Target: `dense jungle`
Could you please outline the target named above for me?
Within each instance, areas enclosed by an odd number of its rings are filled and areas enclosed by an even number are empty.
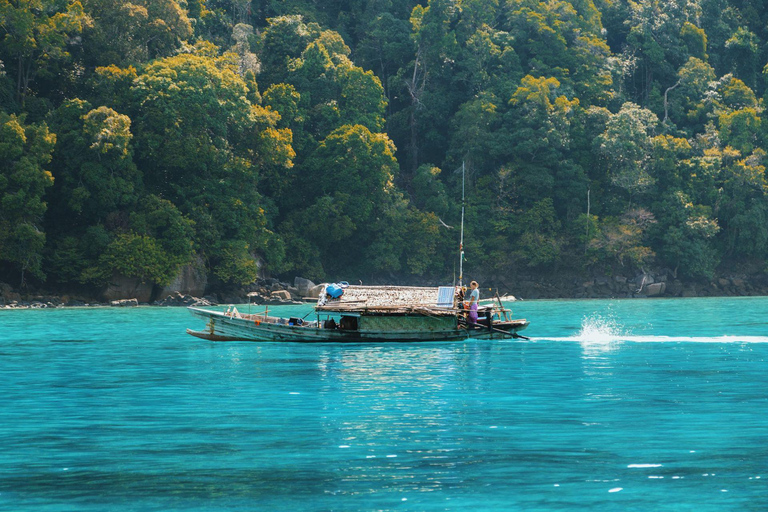
[[[190,266],[206,273],[215,286],[245,286],[264,276],[412,283],[450,282],[458,272],[463,175],[466,179],[465,274],[496,284],[553,279],[623,279],[653,273],[689,283],[764,279],[768,254],[768,190],[765,173],[768,124],[761,123],[768,80],[768,10],[758,0],[261,0],[0,0],[0,279],[18,290],[99,290],[118,275],[164,287]]]

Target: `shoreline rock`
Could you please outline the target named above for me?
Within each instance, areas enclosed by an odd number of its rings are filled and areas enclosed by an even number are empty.
[[[218,302],[214,300],[213,301],[206,298],[200,298],[189,295],[183,294],[177,291],[171,294],[167,295],[165,299],[157,300],[152,303],[153,306],[172,307],[208,306],[218,305]]]
[[[137,299],[133,298],[134,299],[128,299],[114,300],[110,302],[110,306],[115,307],[138,307],[139,303]]]

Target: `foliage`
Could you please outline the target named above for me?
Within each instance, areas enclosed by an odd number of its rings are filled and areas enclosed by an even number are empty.
[[[85,53],[84,58],[87,64],[124,66],[130,64],[134,65],[148,61],[149,59],[171,55],[180,45],[192,35],[192,28],[188,14],[181,6],[177,0],[132,0],[128,2],[117,2],[113,0],[83,0],[84,11],[92,20],[83,33]]]
[[[393,207],[396,200],[393,181],[397,168],[392,142],[384,135],[372,133],[363,125],[345,125],[332,132],[318,147],[306,163],[306,188],[305,197],[313,195],[317,198],[309,207],[295,212],[290,218],[294,225],[304,225],[304,237],[317,248],[321,261],[327,262],[326,270],[332,272],[342,272],[345,266],[359,265],[366,246],[375,240],[375,236],[388,224],[388,217],[394,214]]]
[[[604,219],[600,227],[598,237],[592,240],[593,247],[599,251],[606,258],[614,257],[622,266],[629,264],[638,268],[642,268],[649,263],[655,255],[651,248],[643,244],[645,235],[650,225],[656,222],[652,213],[646,210],[638,209],[628,211],[619,218],[611,217]]]
[[[606,129],[599,137],[599,152],[606,159],[612,184],[628,192],[631,206],[632,196],[645,190],[654,183],[654,178],[648,171],[649,153],[652,141],[651,133],[657,122],[657,118],[653,113],[634,104],[625,103],[619,112],[610,116],[606,124]]]
[[[45,190],[53,185],[54,179],[50,171],[46,169],[50,161],[56,138],[45,124],[26,124],[23,116],[19,117],[0,112],[0,260],[10,265],[19,272],[21,285],[25,284],[25,273],[29,273],[38,278],[44,278],[45,274],[42,267],[42,255],[46,237],[42,229],[43,217],[47,209],[47,204],[44,200]]]
[[[57,143],[53,165],[57,180],[55,191],[58,196],[67,199],[58,205],[67,207],[59,213],[68,217],[70,223],[74,217],[80,222],[88,224],[103,220],[115,211],[134,207],[141,188],[141,177],[132,159],[132,144],[131,121],[129,117],[105,106],[93,110],[88,102],[76,99],[66,101],[50,116],[53,129],[60,133]]]
[[[513,0],[446,0],[363,2],[176,0],[0,0],[0,255],[5,279],[47,278],[53,286],[102,285],[116,272],[159,284],[168,283],[196,254],[219,280],[241,286],[266,273],[288,277],[298,273],[314,279],[449,279],[455,264],[463,185],[466,192],[465,227],[468,270],[491,276],[562,269],[597,272],[622,265],[632,270],[664,265],[688,278],[709,279],[721,265],[747,260],[765,268],[768,257],[765,96],[768,85],[768,11],[755,2],[728,0],[675,1]]]
[[[259,276],[259,267],[249,251],[249,246],[243,241],[225,242],[220,248],[220,263],[215,267],[214,271],[217,276],[224,281],[240,284],[247,284],[252,282]]]
[[[0,33],[3,37],[0,47],[0,58],[13,67],[12,71],[17,77],[16,99],[23,109],[27,96],[33,92],[32,86],[36,79],[54,79],[71,57],[69,41],[79,35],[89,20],[80,2],[76,0],[64,2],[52,2],[40,0],[28,0],[22,1],[0,0]]]
[[[700,277],[709,278],[713,277],[715,267],[719,261],[715,249],[706,241],[716,235],[720,229],[716,219],[712,219],[710,208],[694,205],[684,193],[678,191],[668,196],[666,214],[670,217],[667,228],[663,235],[661,249],[667,260],[675,265],[675,273],[679,269],[682,274],[691,277]]]
[[[172,262],[166,256],[161,246],[154,237],[131,232],[118,235],[108,247],[106,252],[101,259],[102,265],[115,270],[125,276],[138,278],[143,282],[149,281],[161,284],[168,284],[173,279],[175,267]]]

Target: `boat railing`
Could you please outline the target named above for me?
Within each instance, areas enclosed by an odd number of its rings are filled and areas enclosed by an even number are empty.
[[[318,322],[314,321],[304,321],[304,319],[296,318],[288,318],[268,315],[268,309],[262,312],[254,313],[240,313],[235,308],[224,313],[227,317],[240,319],[252,322],[257,326],[261,324],[280,325],[288,325],[300,327],[317,327]]]

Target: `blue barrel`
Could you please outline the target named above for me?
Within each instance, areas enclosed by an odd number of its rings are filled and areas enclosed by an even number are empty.
[[[344,291],[342,285],[333,283],[326,286],[326,294],[333,298],[338,298],[342,296]]]

